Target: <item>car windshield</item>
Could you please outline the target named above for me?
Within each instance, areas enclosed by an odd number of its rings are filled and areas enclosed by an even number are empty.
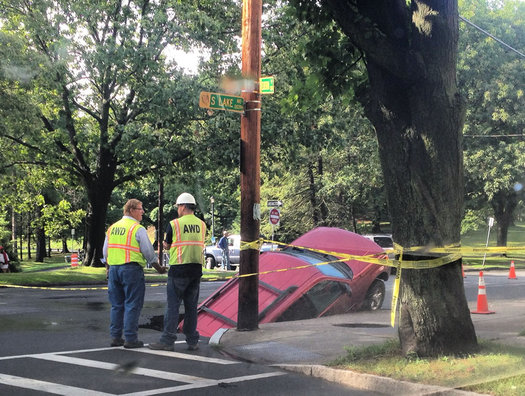
[[[300,258],[310,264],[315,265],[317,269],[322,273],[327,276],[340,278],[353,279],[353,271],[343,262],[331,262],[339,259],[334,256],[304,249],[293,247],[288,247],[280,252]],[[324,263],[325,262],[330,262],[330,263],[319,265],[315,264]]]

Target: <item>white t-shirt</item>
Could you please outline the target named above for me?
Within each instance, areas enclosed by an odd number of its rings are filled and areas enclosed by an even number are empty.
[[[6,265],[9,261],[9,259],[6,252],[5,255],[6,255],[8,260],[6,264],[5,262],[4,259],[4,254],[0,252],[0,263],[4,264],[4,262]]]

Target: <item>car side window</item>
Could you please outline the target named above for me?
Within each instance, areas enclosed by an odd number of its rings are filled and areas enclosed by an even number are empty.
[[[276,322],[308,319],[317,317],[343,294],[351,294],[349,286],[343,283],[334,281],[322,281],[315,285],[302,296],[277,318]]]

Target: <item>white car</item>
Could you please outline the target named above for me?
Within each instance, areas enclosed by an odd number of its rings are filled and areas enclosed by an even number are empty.
[[[366,234],[362,236],[374,242],[380,246],[385,251],[389,250],[388,255],[389,259],[393,260],[395,258],[395,254],[393,252],[393,248],[394,248],[392,236],[391,234]],[[395,275],[397,270],[393,267],[391,269],[391,275]]]
[[[366,234],[361,236],[365,237],[370,240],[371,240],[377,244],[385,250],[389,249],[393,249],[393,243],[392,236],[389,234]]]
[[[222,249],[215,245],[210,245],[205,248],[205,265],[207,269],[211,269],[222,266]],[[237,234],[228,236],[229,248],[230,265],[233,270],[237,269],[240,262],[240,248],[241,236]],[[275,250],[277,250],[277,245],[273,245],[269,243],[264,243],[261,248],[260,252]]]

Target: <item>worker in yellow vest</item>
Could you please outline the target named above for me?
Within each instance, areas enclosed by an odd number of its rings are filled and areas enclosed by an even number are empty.
[[[179,310],[181,302],[184,302],[185,309],[183,331],[185,335],[188,350],[194,350],[198,349],[199,334],[197,330],[197,309],[204,257],[203,253],[205,246],[206,225],[203,221],[194,215],[196,204],[195,198],[190,193],[182,193],[176,200],[178,218],[172,220],[167,228],[164,243],[164,248],[169,249],[170,259],[170,268],[168,273],[167,294],[167,306],[165,311],[163,332],[158,343],[149,344],[149,349],[174,351],[174,343],[177,338],[177,331],[179,320]]]
[[[139,348],[143,346],[143,342],[138,339],[138,323],[144,300],[145,290],[144,267],[146,263],[150,264],[161,274],[166,272],[166,268],[159,265],[157,257],[144,227],[140,225],[144,211],[142,202],[136,199],[131,199],[124,205],[124,215],[122,219],[110,226],[107,231],[103,249],[108,281],[108,294],[111,305],[110,322],[111,346],[124,346],[124,348]]]

